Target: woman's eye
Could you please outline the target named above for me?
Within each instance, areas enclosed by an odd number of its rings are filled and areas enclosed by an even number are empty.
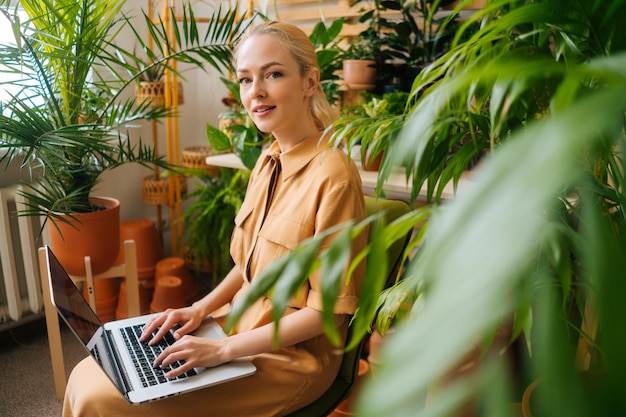
[[[250,79],[248,78],[243,77],[238,80],[239,84],[246,84],[250,82]]]
[[[269,73],[268,73],[267,77],[273,79],[278,78],[283,75],[279,72],[271,72]]]

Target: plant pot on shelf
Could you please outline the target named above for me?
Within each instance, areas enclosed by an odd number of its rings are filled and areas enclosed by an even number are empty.
[[[376,64],[374,60],[343,60],[343,78],[349,89],[354,90],[371,90],[375,88],[376,76],[377,72],[376,68]]]
[[[170,201],[169,192],[170,186],[170,182],[168,178],[162,178],[151,175],[143,178],[142,185],[142,198],[145,203],[155,205],[167,205]],[[185,194],[187,190],[187,183],[184,177],[178,177],[180,182],[180,188],[181,196]]]
[[[48,227],[52,251],[69,274],[77,276],[85,276],[85,256],[90,256],[92,273],[96,275],[109,269],[115,262],[119,253],[120,243],[120,204],[118,200],[112,198],[98,197],[91,197],[90,202],[101,209],[91,212],[74,214],[72,218],[66,216],[68,223],[51,219]]]
[[[214,154],[213,149],[209,146],[193,146],[182,149],[182,165],[187,168],[201,170],[212,176],[220,176],[220,169],[216,166],[209,165],[205,162],[207,157]]]
[[[120,241],[121,245],[116,264],[124,263],[124,259],[123,242],[127,240],[134,240],[136,247],[136,254],[139,280],[153,280],[154,278],[156,265],[159,260],[163,258],[163,248],[154,221],[144,218],[124,220],[120,225]]]
[[[115,319],[115,309],[118,301],[119,291],[119,283],[117,279],[108,278],[104,279],[95,279],[93,282],[93,293],[95,301],[95,308],[98,318],[104,323]],[[89,292],[86,280],[83,284],[83,288],[82,293],[84,298],[89,301]]]
[[[152,107],[156,107],[165,105],[165,81],[141,81],[135,90],[135,96],[138,102],[143,103],[141,102],[149,101]],[[179,105],[184,103],[184,96],[182,83],[178,82],[175,89],[177,94]]]
[[[362,166],[365,171],[378,171],[380,167],[384,155],[384,151],[377,153],[372,159],[372,155],[364,155],[362,159]]]

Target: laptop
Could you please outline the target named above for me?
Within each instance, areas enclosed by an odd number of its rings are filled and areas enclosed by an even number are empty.
[[[67,325],[108,376],[129,404],[141,404],[226,382],[253,374],[257,369],[248,358],[240,358],[228,363],[212,368],[194,368],[176,379],[168,380],[162,375],[168,371],[151,367],[155,357],[170,343],[174,342],[172,330],[155,348],[138,341],[143,326],[154,314],[102,323],[48,246],[45,250],[51,290],[52,302]],[[218,323],[208,316],[193,334],[197,336],[218,339],[225,338],[226,335]],[[174,367],[181,365],[173,363]]]

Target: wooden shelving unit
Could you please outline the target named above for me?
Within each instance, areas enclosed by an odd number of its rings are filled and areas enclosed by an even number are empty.
[[[164,105],[173,115],[165,118],[165,132],[166,146],[165,153],[167,161],[172,164],[179,165],[180,160],[179,120],[177,115],[181,97],[178,90],[180,85],[177,74],[167,69],[164,73],[165,96]],[[182,225],[178,220],[182,214],[182,202],[183,188],[182,181],[186,181],[182,176],[172,175],[167,178],[167,205],[169,209],[169,221],[172,256],[181,256],[181,248],[179,248],[180,237],[182,236]],[[174,33],[174,25],[178,22],[172,20],[170,9],[175,10],[177,3],[173,0],[148,0],[148,16],[156,22],[158,17],[164,23],[171,47],[176,47],[175,38],[169,35]],[[160,153],[159,146],[159,132],[156,121],[152,121],[153,146],[156,153]],[[163,213],[161,204],[156,204],[157,212],[158,230],[163,238]],[[157,179],[160,174],[159,169],[155,168],[154,174]],[[168,64],[176,71],[176,62]],[[164,45],[164,52],[168,54],[167,45]],[[148,47],[153,48],[156,46],[150,43]]]

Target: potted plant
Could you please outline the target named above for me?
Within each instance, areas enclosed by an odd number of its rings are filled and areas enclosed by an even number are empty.
[[[131,122],[141,119],[154,120],[167,114],[168,110],[121,98],[125,88],[132,85],[146,70],[139,70],[131,76],[125,74],[126,62],[119,56],[134,57],[132,53],[115,45],[114,38],[122,28],[131,28],[139,45],[145,45],[128,18],[121,13],[124,0],[113,1],[95,0],[86,2],[41,0],[20,0],[19,5],[28,13],[28,21],[22,21],[12,12],[10,1],[1,1],[0,16],[11,25],[16,36],[15,45],[0,45],[2,70],[20,74],[19,91],[3,106],[0,118],[0,146],[6,151],[0,159],[3,164],[19,158],[25,171],[30,172],[40,168],[44,174],[26,183],[24,194],[30,204],[20,215],[43,216],[51,234],[60,236],[53,238],[53,247],[67,246],[70,235],[81,222],[79,215],[100,210],[101,204],[93,205],[92,193],[103,173],[126,163],[138,163],[150,166],[156,164],[165,169],[170,167],[144,143],[130,139]],[[180,30],[179,48],[173,48],[161,23],[154,23],[144,14],[147,31],[164,53],[153,65],[168,65],[170,59],[188,60],[202,67],[205,62],[221,70],[230,66],[229,48],[243,29],[243,21],[237,19],[237,11],[220,12],[215,17],[221,24],[210,26],[202,43],[192,35],[198,32],[190,5],[183,9],[192,20]],[[114,247],[119,244],[118,228],[112,226],[91,246],[84,244],[85,234],[79,233],[81,241],[63,261],[70,273],[84,274],[83,257],[103,245],[102,237],[109,236]],[[101,261],[93,261],[94,273],[107,269],[115,259],[118,251]],[[70,259],[78,259],[75,267],[69,266]]]
[[[438,17],[436,13],[455,2],[448,0],[420,0],[416,1],[394,0],[375,0],[370,8],[364,7],[359,22],[368,24],[369,37],[376,39],[378,52],[376,57],[378,72],[379,92],[383,92],[387,89],[400,89],[404,91],[409,91],[413,80],[422,68],[448,49],[456,31],[459,8]],[[355,5],[364,1],[358,0]]]
[[[343,80],[348,86],[348,88],[360,90],[370,90],[375,87],[377,72],[377,66],[378,36],[372,29],[368,29],[351,40],[349,46],[341,55],[343,66]]]
[[[212,176],[201,170],[187,172],[197,180],[193,191],[185,196],[185,200],[190,203],[186,206],[180,219],[183,224],[184,253],[188,267],[198,275],[210,275],[212,288],[223,278],[233,265],[230,255],[230,240],[234,226],[234,218],[242,203],[248,182],[249,171],[220,168],[220,175]]]
[[[352,149],[358,145],[362,165],[365,170],[377,171],[383,159],[385,150],[390,146],[390,142],[396,137],[406,120],[406,111],[409,94],[399,90],[395,90],[382,95],[368,94],[364,103],[349,106],[341,117],[332,124],[332,140],[336,146],[346,144],[349,154],[352,155]]]
[[[472,177],[471,189],[443,207],[434,207],[423,233],[424,241],[411,260],[403,279],[377,302],[369,291],[363,291],[358,315],[378,307],[384,321],[392,320],[399,305],[408,298],[418,300],[399,324],[383,353],[383,365],[361,392],[356,410],[361,416],[453,415],[466,400],[478,401],[480,415],[510,416],[526,381],[540,378],[545,395],[537,404],[548,415],[617,415],[626,413],[626,402],[616,393],[623,392],[626,342],[623,331],[625,281],[620,273],[626,267],[624,175],[624,114],[626,110],[625,40],[618,33],[625,22],[626,4],[603,0],[575,3],[563,0],[525,2],[492,0],[459,30],[481,21],[483,25],[465,41],[459,33],[451,49],[417,77],[411,93],[419,98],[407,107],[407,118],[378,174],[382,185],[395,164],[403,166],[414,192],[427,180],[434,193],[431,202],[437,202],[437,188],[462,176],[470,155],[490,150]],[[423,409],[422,394],[443,377],[476,345],[488,344],[498,328],[513,317],[511,338],[529,346],[533,355],[521,354],[512,365],[499,355],[484,355],[482,366],[438,390]],[[602,393],[586,391],[574,354],[578,339],[591,340]],[[370,237],[369,254],[373,268],[381,257],[376,250],[396,228],[425,223],[418,210]],[[253,284],[253,290],[267,289],[273,278],[294,265],[310,265],[310,255],[299,248]],[[343,233],[322,257],[321,265],[340,258]],[[581,313],[591,308],[598,323],[597,339],[583,329],[590,317]],[[290,296],[282,291],[273,299],[279,309]],[[254,297],[234,305],[233,320]],[[449,152],[459,141],[464,141],[462,152]],[[332,308],[325,321],[332,334]],[[363,288],[370,289],[372,277],[367,273]],[[331,289],[321,296],[333,305]]]

